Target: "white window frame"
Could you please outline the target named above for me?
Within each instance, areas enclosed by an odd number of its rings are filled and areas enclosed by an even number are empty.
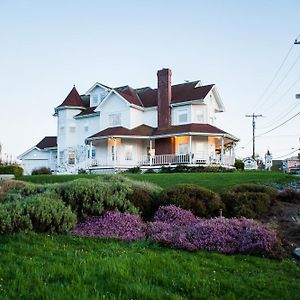
[[[75,165],[76,161],[76,152],[74,151],[69,151],[68,154],[68,164],[71,165]]]
[[[109,114],[108,117],[108,122],[110,127],[120,126],[121,124],[121,113],[115,113],[113,114]]]
[[[186,109],[182,110],[181,110],[177,112],[177,123],[180,124],[184,124],[188,123],[188,110]],[[180,120],[180,118],[183,116],[185,116],[185,119],[184,120]]]

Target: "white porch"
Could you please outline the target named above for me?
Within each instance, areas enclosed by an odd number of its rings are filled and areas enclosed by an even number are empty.
[[[235,160],[234,150],[235,142],[223,136],[215,136],[211,137],[205,136],[191,136],[180,136],[169,138],[168,141],[162,141],[165,143],[170,142],[173,153],[157,154],[158,151],[163,151],[163,149],[158,149],[158,142],[156,147],[156,143],[155,139],[143,138],[139,138],[119,137],[97,140],[89,142],[90,153],[86,168],[91,170],[112,168],[113,169],[125,169],[135,167],[147,168],[165,166],[189,165],[193,166],[202,165],[206,166],[217,165],[227,167],[233,167]],[[92,151],[96,154],[92,157]],[[162,143],[160,141],[160,148]]]

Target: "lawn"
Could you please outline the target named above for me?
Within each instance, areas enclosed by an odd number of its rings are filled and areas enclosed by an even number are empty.
[[[283,183],[295,180],[300,180],[300,177],[285,174],[277,172],[270,172],[257,171],[253,172],[243,172],[221,173],[171,173],[149,174],[131,174],[125,175],[136,180],[142,180],[152,182],[164,188],[177,184],[184,183],[190,183],[205,187],[214,191],[219,192],[230,186],[245,183],[263,183],[274,182]],[[23,180],[38,183],[49,183],[69,181],[79,178],[94,178],[98,176],[104,176],[102,175],[86,175],[47,175],[25,176],[19,177],[20,180]]]
[[[201,251],[194,253],[168,249],[146,242],[127,243],[123,242],[98,240],[94,238],[85,238],[38,234],[20,234],[12,236],[0,236],[0,299],[157,299],[299,299],[300,291],[300,268],[292,262],[287,260],[279,261],[244,255],[229,256],[215,253],[210,253]]]

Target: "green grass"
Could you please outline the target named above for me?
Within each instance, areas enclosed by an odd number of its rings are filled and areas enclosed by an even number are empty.
[[[178,173],[144,174],[131,174],[125,175],[133,179],[148,181],[156,184],[164,188],[177,184],[184,183],[191,183],[219,192],[230,186],[246,183],[264,183],[273,182],[282,183],[294,180],[300,180],[300,177],[299,177],[277,172],[268,172],[257,171],[253,172],[243,172],[221,173]],[[104,176],[102,175],[96,175],[48,175],[26,176],[19,177],[20,180],[23,180],[38,183],[49,183],[69,181],[79,178],[94,178],[98,176]]]
[[[300,268],[294,263],[287,260],[279,261],[244,255],[229,256],[215,253],[201,252],[192,253],[168,249],[144,242],[129,243],[76,237],[35,234],[28,235],[19,234],[14,236],[0,236],[0,299],[152,299],[286,299],[291,300],[300,298]]]

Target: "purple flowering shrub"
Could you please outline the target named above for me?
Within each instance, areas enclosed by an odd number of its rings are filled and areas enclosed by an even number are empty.
[[[221,217],[206,219],[197,218],[190,212],[171,205],[166,207],[160,207],[154,217],[154,222],[148,223],[147,234],[149,239],[170,247],[189,250],[191,251],[200,249],[228,253],[246,252],[257,251],[270,252],[276,241],[276,234],[265,225],[260,224],[254,220],[243,218],[245,217],[228,219]]]
[[[113,238],[121,240],[132,241],[142,239],[145,237],[146,226],[140,217],[136,215],[132,215],[128,213],[123,213],[112,211],[108,211],[101,217],[90,217],[86,218],[84,222],[78,223],[76,227],[70,232],[75,235],[85,236],[89,236],[105,238]]]

